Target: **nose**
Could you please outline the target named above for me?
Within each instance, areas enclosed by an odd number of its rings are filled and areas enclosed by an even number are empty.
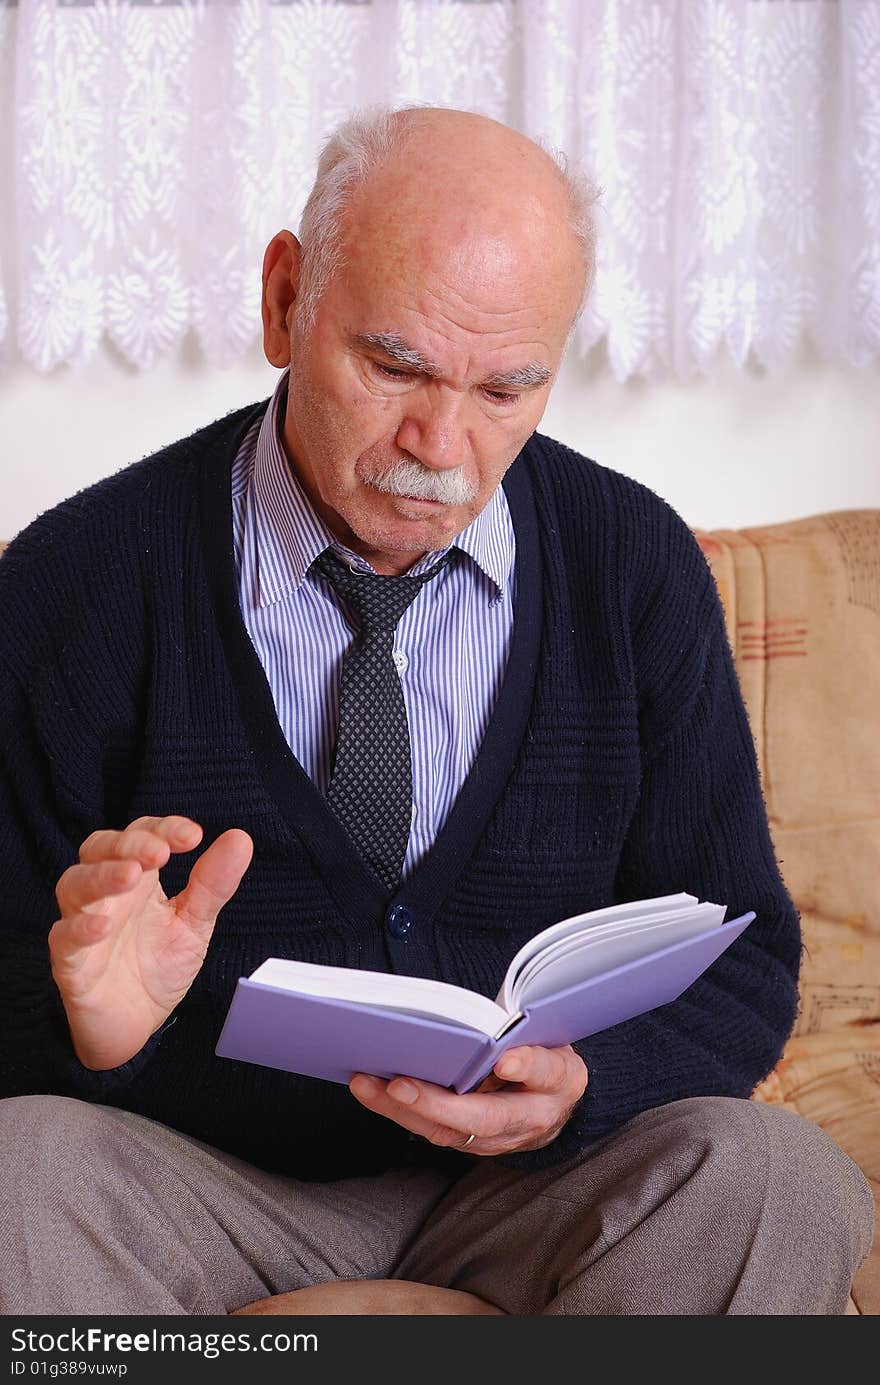
[[[463,415],[465,402],[456,392],[437,386],[429,386],[405,397],[405,412],[396,437],[397,445],[425,466],[438,470],[452,469],[462,464],[468,457],[467,431]]]

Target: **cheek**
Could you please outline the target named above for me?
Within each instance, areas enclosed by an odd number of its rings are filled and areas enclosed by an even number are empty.
[[[400,426],[399,412],[390,402],[352,397],[340,401],[328,411],[329,426],[323,434],[324,476],[332,477],[336,493],[359,491],[365,480],[386,469],[401,454],[395,440]]]
[[[344,431],[348,453],[357,461],[369,454],[387,460],[400,454],[396,442],[402,421],[402,414],[397,400],[382,399],[353,390],[339,410],[339,425]]]
[[[520,418],[515,421],[506,421],[500,425],[493,420],[488,422],[478,434],[472,436],[477,481],[484,495],[495,489],[534,431],[536,425]]]
[[[340,475],[351,471],[362,454],[393,440],[397,426],[389,410],[377,406],[375,401],[366,400],[355,391],[341,391],[334,396],[322,396],[319,407],[320,413],[321,449],[332,470]]]

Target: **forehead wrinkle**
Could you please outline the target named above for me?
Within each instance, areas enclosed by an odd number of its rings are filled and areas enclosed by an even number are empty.
[[[438,378],[442,376],[443,372],[440,366],[427,360],[418,350],[403,340],[398,334],[389,332],[358,334],[355,339],[357,343],[370,349],[378,349],[400,364],[430,376]]]
[[[515,330],[518,322],[528,323],[534,314],[534,307],[527,304],[512,306],[507,303],[499,307],[484,305],[476,307],[469,296],[454,283],[441,281],[437,288],[427,284],[424,289],[425,299],[435,306],[441,318],[460,329],[469,320],[476,320],[480,325],[475,330],[481,335],[498,334]],[[430,324],[430,317],[428,311],[422,311],[420,315]]]

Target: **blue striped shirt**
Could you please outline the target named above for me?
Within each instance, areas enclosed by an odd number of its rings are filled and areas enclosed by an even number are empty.
[[[338,725],[340,672],[343,656],[356,633],[330,587],[307,572],[312,562],[328,545],[362,569],[371,565],[340,543],[317,513],[289,465],[281,443],[288,370],[281,374],[265,417],[247,433],[232,468],[233,536],[243,620],[270,685],[281,729],[297,760],[323,793],[327,791]],[[450,543],[466,555],[424,586],[398,623],[394,651],[410,728],[413,794],[412,826],[402,874],[405,879],[434,842],[475,759],[502,684],[510,647],[515,599],[514,531],[504,491],[499,486],[482,512]],[[447,548],[426,555],[410,571],[416,574],[430,567]]]

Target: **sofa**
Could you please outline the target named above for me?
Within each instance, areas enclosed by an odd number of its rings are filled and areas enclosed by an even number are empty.
[[[728,633],[752,729],[773,840],[782,875],[800,913],[804,943],[798,1015],[794,1031],[775,1069],[753,1094],[753,1099],[785,1105],[826,1129],[867,1175],[877,1204],[880,1193],[880,508],[831,512],[772,526],[695,532],[713,571],[726,615]],[[880,1314],[880,1237],[875,1236],[873,1248],[853,1283],[849,1313]]]
[[[799,1012],[794,1031],[774,1071],[757,1087],[751,1099],[785,1105],[825,1128],[867,1175],[877,1200],[880,1193],[880,508],[830,512],[764,527],[694,531],[715,577],[754,739],[773,840],[782,875],[801,916],[804,943]],[[325,1284],[241,1306],[239,1314],[492,1314],[498,1310],[467,1293],[394,1281]],[[880,1314],[880,1236],[853,1283],[847,1314]]]

